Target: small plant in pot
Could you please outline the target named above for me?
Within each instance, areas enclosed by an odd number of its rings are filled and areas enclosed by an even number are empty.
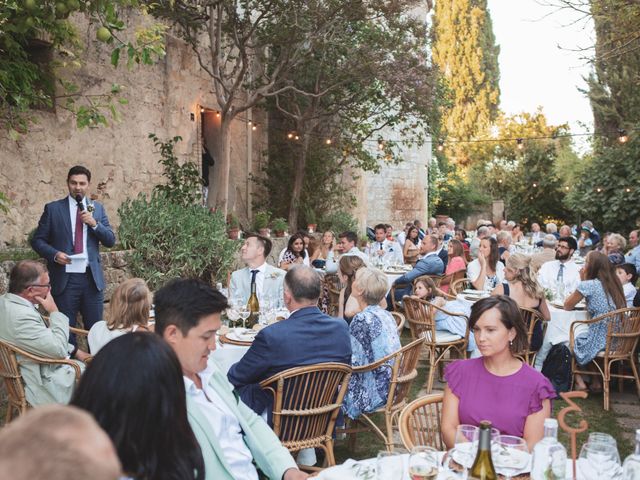
[[[272,221],[272,229],[275,231],[276,237],[284,237],[286,232],[287,232],[289,227],[288,224],[284,218],[278,217]]]
[[[308,233],[312,234],[316,232],[317,232],[317,226],[316,215],[314,210],[308,207],[307,206],[304,210],[304,214],[307,222],[307,229]]]
[[[271,213],[267,211],[259,211],[255,213],[253,221],[253,229],[263,236],[268,237],[270,236],[270,232],[269,225],[270,221]]]
[[[235,240],[239,240],[239,222],[237,217],[232,213],[227,214],[228,235],[229,239]]]

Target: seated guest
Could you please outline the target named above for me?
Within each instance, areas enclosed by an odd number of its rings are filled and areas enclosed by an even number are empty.
[[[408,233],[409,229],[414,225],[410,222],[409,222],[407,223],[406,223],[404,228],[403,231],[398,234],[396,238],[400,246],[404,248],[404,246]]]
[[[302,265],[306,257],[308,266],[309,261],[305,251],[304,237],[300,234],[295,234],[290,236],[287,247],[279,264],[279,268],[286,270],[295,265]]]
[[[437,234],[437,221],[434,217],[429,218],[427,227],[426,231],[422,229],[422,225],[420,221],[416,219],[413,224],[417,227],[420,235],[420,241],[426,234]]]
[[[626,299],[627,307],[632,307],[634,299],[638,290],[634,287],[638,278],[637,271],[634,265],[626,263],[615,267],[617,276],[623,287],[623,291]]]
[[[636,271],[640,271],[640,253],[639,234],[639,230],[634,230],[630,232],[628,246],[629,244],[630,249],[625,256],[625,263],[629,263],[635,266]]]
[[[466,252],[469,251],[469,244],[466,231],[462,228],[456,228],[454,238],[462,243],[463,250]]]
[[[580,270],[573,260],[573,255],[577,247],[576,240],[572,237],[561,237],[557,242],[555,250],[555,260],[550,261],[543,264],[538,272],[538,282],[543,288],[547,289],[556,290],[559,281],[563,282],[565,295],[574,292],[580,280]]]
[[[437,255],[439,256],[443,263],[445,269],[447,268],[448,260],[448,251],[446,247],[445,249],[445,243],[440,241],[440,240],[436,235],[436,239],[438,240],[438,245],[436,251]]]
[[[343,318],[349,323],[353,317],[358,311],[357,301],[351,297],[352,286],[357,270],[366,266],[364,262],[360,257],[354,256],[344,256],[340,258],[338,276],[343,287],[340,291],[338,317]],[[347,310],[353,310],[355,304],[355,311],[351,311],[347,314]]]
[[[591,234],[589,229],[583,226],[580,231],[580,235],[577,243],[580,251],[580,255],[584,257],[589,251],[593,249],[595,245],[591,237]]]
[[[510,231],[499,231],[496,238],[498,245],[499,261],[505,264],[511,253],[511,244],[512,240]]]
[[[248,302],[251,291],[251,285],[255,282],[256,290],[259,301],[268,298],[281,298],[283,281],[286,272],[267,264],[266,260],[272,248],[272,242],[267,238],[254,234],[250,234],[246,238],[241,250],[241,259],[248,267],[232,272],[229,289],[231,297],[239,297]]]
[[[402,253],[402,249],[398,243],[392,239],[388,239],[386,226],[383,224],[379,224],[374,227],[375,241],[371,243],[365,252],[369,257],[378,258],[385,262],[395,261],[397,263],[403,263]]]
[[[570,226],[565,224],[560,227],[559,232],[560,237],[573,237],[572,231]]]
[[[26,260],[17,263],[10,272],[8,293],[0,297],[0,339],[35,355],[55,359],[74,358],[83,362],[89,355],[69,343],[69,322],[66,316],[60,312],[52,296],[48,271],[44,265],[36,261]],[[26,398],[31,406],[53,403],[68,403],[74,387],[76,378],[74,369],[70,365],[40,364],[18,356],[19,367],[25,386]],[[50,315],[48,321],[37,311],[39,305]]]
[[[70,404],[88,411],[108,434],[115,446],[126,477],[137,480],[156,479],[205,479],[203,456],[194,433],[189,425],[185,395],[185,386],[180,365],[175,353],[161,338],[151,333],[138,332],[121,336],[111,341],[96,355],[82,378]]]
[[[544,239],[545,233],[541,231],[540,225],[537,223],[532,223],[531,226],[530,236],[532,241],[531,244],[536,245]]]
[[[335,362],[349,364],[351,356],[347,324],[344,320],[331,317],[318,310],[317,304],[321,289],[321,281],[319,275],[311,267],[297,266],[287,273],[284,282],[284,302],[287,309],[292,313],[287,319],[268,326],[259,331],[251,346],[239,362],[232,366],[228,373],[229,382],[235,387],[243,402],[260,415],[267,409],[270,419],[273,402],[272,394],[261,389],[260,382],[279,372],[295,367],[326,362]]]
[[[590,238],[594,245],[598,244],[601,240],[601,238],[599,232],[594,228],[593,224],[590,220],[586,220],[582,222],[581,226],[582,228],[586,228],[590,233]]]
[[[477,258],[481,240],[490,236],[488,227],[483,225],[477,228],[476,235],[471,241],[470,244],[470,255],[473,259]]]
[[[538,272],[541,266],[546,263],[552,261],[556,258],[556,248],[558,241],[553,235],[545,235],[542,244],[543,250],[532,255],[531,265],[530,265],[533,272]]]
[[[467,265],[467,276],[476,290],[482,290],[491,291],[504,280],[504,265],[499,260],[499,255],[497,241],[491,237],[481,239],[478,255],[478,257]]]
[[[151,294],[144,280],[139,278],[133,278],[125,281],[118,286],[112,295],[109,304],[109,321],[97,321],[91,328],[88,335],[88,341],[91,353],[95,355],[107,343],[113,339],[126,333],[140,330],[148,330],[148,323],[151,304]]]
[[[467,264],[464,256],[463,245],[458,239],[450,239],[447,249],[448,255],[448,261],[445,272],[445,276],[462,270],[466,270]],[[440,288],[443,292],[448,293],[449,289],[449,278],[445,277],[441,283]]]
[[[437,254],[438,242],[437,236],[433,235],[426,235],[421,242],[421,253],[423,256],[416,264],[412,270],[399,277],[394,281],[394,285],[406,284],[407,286],[403,288],[399,288],[395,290],[395,300],[400,302],[404,295],[410,295],[412,290],[411,282],[422,275],[442,275],[444,271],[444,265],[441,259]],[[391,305],[391,297],[386,302]]]
[[[544,291],[537,282],[536,275],[531,271],[530,266],[531,258],[521,253],[517,253],[510,256],[506,263],[504,274],[506,282],[497,286],[492,293],[492,295],[505,295],[515,300],[519,307],[523,307],[538,311],[541,315],[545,322],[550,320],[550,312],[544,295]],[[539,350],[543,339],[543,327],[542,322],[538,322],[535,327],[531,340],[530,350],[536,351]]]
[[[617,233],[612,233],[607,236],[606,240],[605,247],[602,253],[609,255],[616,253],[624,254],[623,253],[626,247],[626,239],[621,235]]]
[[[294,460],[264,420],[258,416],[234,394],[233,387],[214,361],[209,362],[209,355],[216,347],[216,332],[221,326],[221,312],[228,307],[225,297],[206,283],[195,279],[179,279],[170,282],[155,293],[154,298],[156,318],[155,332],[163,338],[175,352],[181,366],[187,399],[187,411],[189,422],[199,444],[205,463],[205,480],[258,479],[257,468],[269,479],[278,480],[306,479],[308,475],[299,471]]]
[[[586,307],[592,319],[618,309],[627,307],[623,290],[613,268],[606,255],[593,251],[588,253],[584,267],[580,272],[581,281],[574,292],[565,300],[564,309],[571,310],[584,298],[586,302]],[[574,354],[577,363],[582,366],[588,365],[605,346],[609,320],[602,320],[593,324],[589,324],[587,332],[579,334],[575,339]],[[586,390],[587,386],[580,375],[575,375],[575,390]],[[601,391],[601,385],[599,377],[594,377],[591,386],[592,391]]]
[[[503,434],[523,437],[530,450],[544,435],[544,419],[551,416],[551,399],[557,395],[548,379],[515,356],[514,352],[525,350],[528,346],[526,328],[515,301],[503,295],[481,299],[472,306],[469,324],[482,356],[478,358],[456,361],[446,367],[445,374],[446,382],[442,412],[442,435],[447,448],[453,448],[457,425],[463,424],[479,425],[481,420],[488,420]]]
[[[333,232],[328,230],[323,233],[321,242],[319,246],[318,245],[311,255],[310,261],[313,266],[319,268],[324,267],[327,257],[329,253],[334,247],[335,242],[335,238]],[[318,261],[322,261],[321,265]]]
[[[30,410],[0,430],[0,478],[15,480],[34,480],[38,479],[59,480],[119,480],[121,471],[120,463],[110,439],[89,414],[74,407],[58,405],[49,405]]]
[[[411,225],[407,232],[406,241],[404,242],[403,253],[403,259],[405,264],[409,264],[413,266],[418,260],[420,254],[419,241],[420,243],[418,230],[415,226]]]
[[[387,277],[379,270],[365,267],[358,270],[351,295],[358,301],[361,311],[355,315],[349,327],[352,354],[351,363],[353,367],[368,365],[400,349],[401,346],[393,316],[378,305],[384,298],[388,288]],[[348,388],[344,401],[343,409],[347,416],[354,419],[365,413],[373,411],[385,404],[389,391],[391,375],[391,361],[371,371],[353,374],[350,379]]]
[[[523,241],[524,239],[524,234],[520,225],[513,222],[513,227],[511,231],[512,239],[512,243],[518,243]]]
[[[339,241],[336,245],[333,250],[328,253],[326,264],[326,273],[336,273],[338,269],[338,263],[341,256],[346,255],[354,255],[360,257],[366,264],[368,261],[368,256],[359,249],[356,245],[358,238],[355,232],[347,231],[339,234]]]
[[[441,242],[445,242],[449,240],[451,236],[449,233],[448,226],[446,222],[442,221],[438,223],[437,228],[438,233],[437,234],[438,238]]]
[[[546,224],[546,230],[547,234],[550,234],[557,238],[559,238],[558,228],[556,224],[551,222]]]

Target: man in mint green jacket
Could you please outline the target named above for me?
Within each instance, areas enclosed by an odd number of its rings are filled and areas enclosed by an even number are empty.
[[[194,279],[184,279],[171,282],[156,292],[154,299],[156,320],[155,331],[164,338],[176,353],[182,367],[186,391],[189,422],[199,443],[205,463],[206,480],[258,480],[258,469],[270,480],[293,480],[306,479],[308,475],[298,470],[295,461],[267,424],[241,401],[226,378],[213,361],[209,362],[209,353],[215,349],[216,332],[221,326],[220,314],[227,306],[225,297],[205,283]]]

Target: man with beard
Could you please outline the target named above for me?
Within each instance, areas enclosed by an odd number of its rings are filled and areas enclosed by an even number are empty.
[[[564,293],[568,294],[575,291],[580,280],[579,268],[572,259],[573,254],[577,248],[577,241],[572,237],[560,237],[556,247],[555,260],[544,263],[540,268],[538,275],[538,281],[543,288],[555,289],[559,281],[564,284]]]

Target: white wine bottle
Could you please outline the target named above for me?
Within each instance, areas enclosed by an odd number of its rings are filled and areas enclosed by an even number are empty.
[[[258,322],[260,313],[260,307],[258,299],[256,292],[256,283],[254,282],[251,286],[251,294],[247,304],[247,308],[250,312],[250,316],[248,318],[246,322],[246,327],[251,328]]]
[[[565,447],[557,441],[558,425],[557,419],[548,418],[544,420],[544,437],[534,446],[533,453],[531,475],[531,480],[561,480],[565,478],[566,469],[567,453]]]
[[[470,470],[469,471],[469,478],[480,480],[496,480],[498,479],[491,455],[491,432],[492,426],[491,422],[485,420],[480,422],[479,439],[479,445],[477,454]]]

